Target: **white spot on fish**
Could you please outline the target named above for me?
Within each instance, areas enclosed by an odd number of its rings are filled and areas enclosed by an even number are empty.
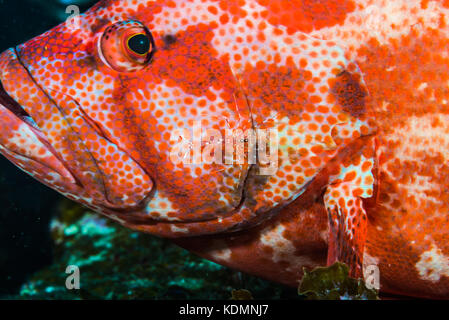
[[[433,282],[438,282],[442,276],[449,277],[449,257],[443,254],[443,252],[437,246],[433,245],[431,249],[421,254],[420,259],[415,266],[423,280],[427,280]]]

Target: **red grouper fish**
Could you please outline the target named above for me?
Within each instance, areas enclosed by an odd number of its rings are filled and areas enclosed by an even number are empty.
[[[21,45],[3,52],[0,58],[0,152],[26,172],[62,194],[133,229],[168,238],[199,255],[226,266],[296,287],[306,268],[329,265],[337,261],[347,263],[352,277],[363,277],[371,265],[379,269],[381,291],[417,297],[449,298],[449,57],[449,6],[446,1],[412,0],[104,0],[85,13]]]

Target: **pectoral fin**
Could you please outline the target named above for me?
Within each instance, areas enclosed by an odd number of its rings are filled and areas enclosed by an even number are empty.
[[[336,176],[331,177],[330,183],[325,194],[324,199],[325,205],[328,213],[329,223],[329,243],[327,264],[331,265],[338,261],[345,263],[350,267],[350,274],[353,278],[362,276],[363,254],[366,239],[367,227],[367,215],[363,205],[362,198],[369,198],[373,195],[374,177],[373,173],[374,163],[374,141],[371,139],[356,155],[352,155],[350,161],[342,163]]]

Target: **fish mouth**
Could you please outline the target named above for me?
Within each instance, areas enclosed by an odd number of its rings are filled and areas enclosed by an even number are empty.
[[[39,140],[47,146],[47,148],[52,149],[49,143],[46,138],[37,124],[27,111],[13,98],[9,94],[5,89],[3,85],[1,77],[0,78],[0,107],[10,111],[19,121],[24,123],[28,125],[32,130],[39,138]],[[53,149],[51,153],[55,153]]]
[[[0,131],[0,153],[2,154],[21,169],[39,180],[49,186],[56,184],[62,185],[67,184],[72,186],[68,189],[73,189],[78,183],[74,175],[69,171],[67,166],[53,147],[46,136],[28,111],[26,105],[22,103],[17,91],[16,84],[32,88],[35,92],[44,94],[42,90],[33,79],[26,68],[21,63],[14,48],[10,49],[0,54],[0,116],[2,127],[2,131]]]
[[[16,117],[34,127],[38,127],[34,121],[31,117],[20,104],[9,95],[4,88],[1,79],[0,80],[0,105],[12,112]]]

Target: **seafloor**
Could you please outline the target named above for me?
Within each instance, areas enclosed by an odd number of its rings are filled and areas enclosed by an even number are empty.
[[[165,240],[126,229],[118,224],[89,211],[67,200],[62,200],[50,227],[53,244],[53,262],[35,273],[24,283],[15,298],[26,299],[228,299],[232,297],[232,289],[249,288],[254,298],[264,299],[297,298],[296,290],[288,288],[237,272],[195,256]],[[78,266],[80,270],[80,290],[67,290],[65,269],[70,265]]]

